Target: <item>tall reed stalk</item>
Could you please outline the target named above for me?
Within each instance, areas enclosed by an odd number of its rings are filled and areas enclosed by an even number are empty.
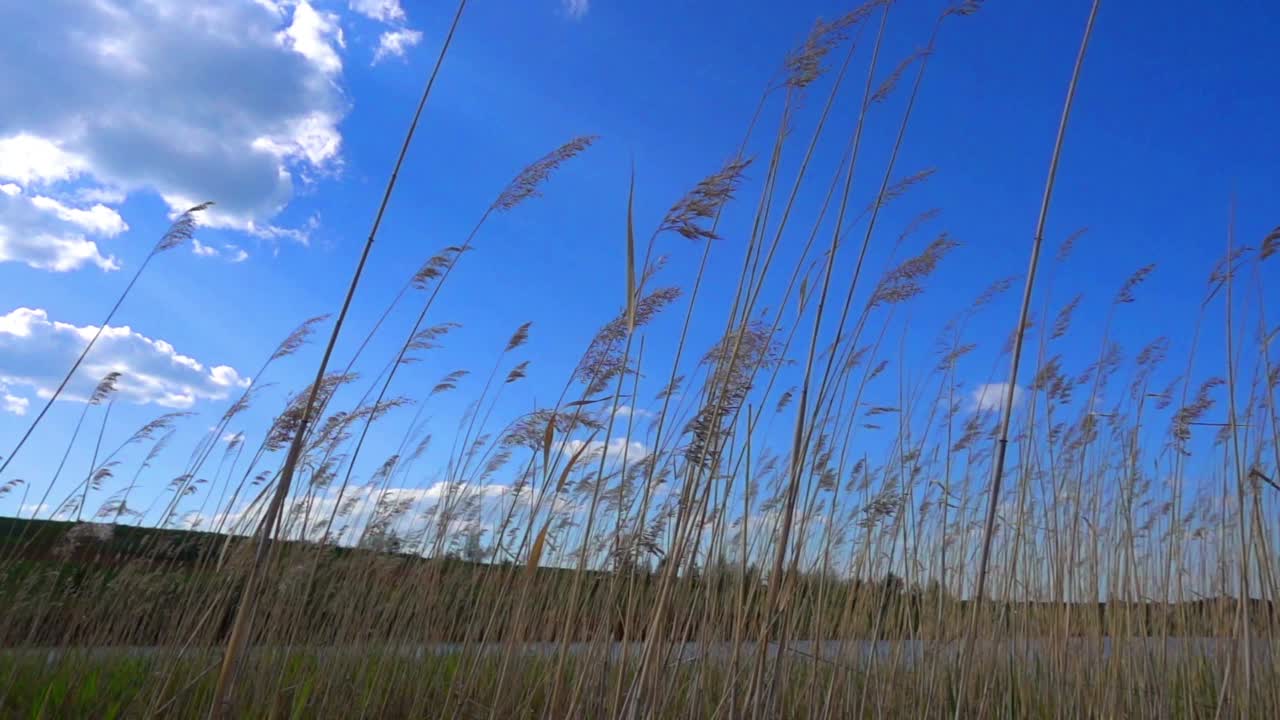
[[[228,639],[210,712],[210,719],[219,720],[230,712],[231,697],[243,650],[249,639],[259,578],[265,564],[267,553],[300,458],[303,443],[327,368],[377,234],[420,119],[467,4],[467,0],[460,0],[453,19],[408,127],[339,312],[310,389],[270,503],[263,515],[256,533],[257,550],[236,611],[234,623]]]

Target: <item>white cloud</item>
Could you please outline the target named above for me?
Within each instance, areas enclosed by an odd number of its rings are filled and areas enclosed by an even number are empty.
[[[118,189],[95,187],[78,188],[75,193],[75,197],[78,201],[83,202],[119,204],[125,201],[127,194]]]
[[[224,365],[220,365],[210,369],[209,375],[210,379],[215,385],[227,388],[238,387],[246,387],[248,383],[244,378],[241,378],[237,371],[232,367]]]
[[[353,11],[374,20],[390,26],[390,29],[380,33],[371,64],[376,65],[390,58],[403,58],[409,49],[419,44],[422,38],[422,33],[405,25],[407,17],[400,0],[349,0],[349,8]]]
[[[350,0],[349,5],[350,9],[372,19],[386,23],[401,22],[405,20],[405,13],[399,0]]]
[[[29,407],[29,399],[14,395],[8,392],[4,386],[0,385],[0,408],[9,413],[20,416],[25,415]]]
[[[345,47],[344,36],[336,15],[328,12],[318,12],[305,0],[301,0],[295,8],[292,21],[288,27],[277,35],[282,44],[301,54],[326,73],[336,74],[342,71],[342,62],[334,46]]]
[[[223,243],[220,248],[206,244],[197,238],[192,238],[191,249],[194,255],[204,258],[220,258],[231,264],[237,264],[248,260],[250,256],[248,252],[235,243]]]
[[[403,57],[408,49],[418,44],[422,37],[422,32],[410,29],[403,28],[382,33],[372,61],[375,65],[390,57]]]
[[[586,16],[589,10],[589,0],[561,0],[561,5],[563,12],[571,19],[578,20]]]
[[[145,336],[126,326],[107,326],[62,397],[82,401],[90,395],[97,382],[110,371],[122,372],[117,391],[119,397],[138,404],[153,404],[174,408],[189,408],[200,400],[225,398],[235,389],[246,387],[249,381],[231,367],[224,365],[209,367],[193,358],[179,353],[166,341]],[[31,388],[38,397],[47,398],[97,330],[96,326],[80,326],[51,320],[43,309],[18,308],[0,317],[0,385],[12,390],[21,387]]]
[[[229,254],[229,262],[236,264],[241,263],[249,259],[249,253],[237,245],[230,243],[223,245],[223,250]]]
[[[127,229],[118,207],[128,194],[152,191],[177,211],[209,199],[219,203],[201,218],[202,224],[244,230],[265,237],[290,237],[293,231],[272,226],[271,219],[293,199],[296,184],[339,168],[342,139],[337,125],[349,109],[341,87],[343,35],[337,14],[318,11],[307,1],[235,0],[193,6],[179,0],[53,0],[37,3],[0,3],[0,27],[23,27],[0,44],[0,66],[6,69],[0,92],[0,259],[49,270],[69,270],[89,265],[112,270],[119,263],[97,244]]]
[[[197,238],[192,238],[192,253],[201,257],[216,257],[220,255],[220,252],[217,248],[206,245]]]
[[[74,270],[90,263],[105,271],[118,270],[119,264],[114,256],[102,254],[96,242],[86,237],[86,230],[101,237],[117,234],[126,227],[118,214],[100,204],[86,210],[66,206],[53,199],[41,196],[29,197],[15,184],[7,183],[0,187],[0,262],[21,262],[33,268],[59,272]]]
[[[43,196],[33,196],[30,204],[41,210],[52,214],[60,220],[78,226],[88,232],[107,237],[113,237],[127,230],[128,226],[118,212],[99,203],[87,209],[83,209],[70,207],[52,198]]]
[[[319,227],[319,216],[313,215],[301,227],[285,228],[269,224],[258,223],[252,220],[244,221],[232,215],[219,212],[215,206],[197,215],[198,224],[206,227],[237,230],[262,239],[271,240],[288,240],[303,246],[309,246],[311,234]],[[165,197],[166,201],[173,207],[191,207],[198,203],[182,197]]]
[[[571,457],[586,444],[586,449],[579,458],[579,463],[589,459],[599,460],[602,451],[609,461],[621,462],[625,451],[626,459],[629,464],[639,461],[648,455],[650,451],[645,444],[636,440],[632,440],[628,443],[626,439],[621,437],[616,437],[609,440],[607,444],[601,440],[584,441],[575,439],[567,440],[564,445],[564,452],[566,457]]]
[[[336,158],[340,149],[341,137],[334,131],[332,118],[326,113],[319,112],[302,116],[290,121],[281,132],[256,138],[251,144],[253,148],[270,154],[281,160],[287,160],[294,157],[303,158],[314,167],[322,167],[331,160]]]
[[[637,419],[642,419],[654,417],[655,413],[651,411],[623,404],[618,406],[616,411],[615,416],[620,418],[629,417],[633,417]]]
[[[976,412],[998,412],[1002,411],[1008,390],[1008,383],[984,383],[974,388],[970,395],[970,410]],[[1015,386],[1013,394],[1013,404],[1016,408],[1021,404],[1024,392],[1023,388]]]
[[[255,3],[274,14],[283,17],[290,0],[254,0]]]
[[[83,158],[65,151],[57,144],[49,140],[24,133],[0,139],[0,178],[15,180],[24,185],[38,184],[73,179],[85,169],[86,163]]]
[[[416,499],[438,500],[451,493],[455,498],[459,496],[492,498],[501,496],[511,490],[511,486],[499,484],[486,484],[482,485],[451,483],[439,481],[424,489],[399,488],[395,490],[397,497],[405,498],[412,497]]]

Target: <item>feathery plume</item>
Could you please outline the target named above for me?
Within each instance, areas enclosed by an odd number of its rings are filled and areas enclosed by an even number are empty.
[[[907,260],[887,273],[881,280],[869,301],[870,306],[899,303],[910,299],[923,292],[922,281],[934,272],[943,257],[959,244],[943,233],[926,248],[920,255]]]
[[[505,384],[510,384],[526,377],[529,361],[526,360],[521,362],[510,370],[505,380]]]
[[[411,352],[418,352],[431,350],[439,347],[439,339],[452,330],[462,326],[458,322],[447,322],[422,329],[415,333],[405,347],[405,351],[400,361],[402,365],[416,362],[419,358],[410,355]]]
[[[947,8],[943,13],[943,17],[954,15],[957,16],[970,16],[977,13],[981,8],[982,4],[982,0],[963,0]]]
[[[410,282],[415,289],[424,290],[429,286],[431,280],[439,277],[452,266],[460,254],[466,251],[465,247],[451,245],[438,252],[427,260],[412,276]]]
[[[0,497],[3,497],[11,492],[20,485],[25,484],[25,480],[16,478],[8,481],[1,485],[0,486]]]
[[[1060,310],[1053,323],[1050,339],[1058,339],[1065,335],[1069,328],[1073,314],[1082,299],[1082,294],[1077,294],[1069,303]]]
[[[997,297],[1010,289],[1017,278],[1016,276],[1012,276],[996,280],[990,285],[975,299],[974,304],[975,308],[987,305]]]
[[[775,412],[782,412],[790,403],[794,395],[794,387],[784,392],[780,397],[775,408]]]
[[[784,63],[786,73],[785,86],[795,90],[802,90],[819,78],[825,71],[823,61],[830,52],[848,38],[848,31],[867,17],[877,6],[889,4],[884,0],[872,0],[830,22],[818,18],[803,44],[789,54]]]
[[[196,214],[205,210],[212,206],[213,202],[205,202],[192,207],[180,214],[179,216],[157,243],[152,252],[153,255],[172,249],[192,238],[196,224]]]
[[[429,395],[433,396],[440,393],[456,389],[458,383],[461,379],[469,374],[470,370],[460,369],[451,372],[442,378],[441,381],[434,386]]]
[[[899,246],[922,226],[935,219],[941,215],[941,210],[937,208],[932,208],[921,213],[911,220],[899,235],[895,243],[895,247]]]
[[[194,413],[187,411],[163,414],[147,423],[137,430],[124,444],[128,445],[150,439],[157,433],[163,430],[170,430],[177,420],[192,416]]]
[[[290,333],[278,346],[270,357],[271,362],[293,354],[303,345],[305,344],[317,325],[328,319],[328,313],[307,319]]]
[[[1178,442],[1178,449],[1185,454],[1189,454],[1184,447],[1185,443],[1190,440],[1190,425],[1199,420],[1213,405],[1213,401],[1210,395],[1213,389],[1226,383],[1221,377],[1211,377],[1200,386],[1195,400],[1190,404],[1178,410],[1174,415],[1172,434]]]
[[[510,352],[521,346],[528,340],[529,332],[532,322],[530,321],[521,325],[511,337],[505,348],[504,352]]]
[[[581,136],[571,140],[527,167],[513,179],[491,206],[491,211],[508,212],[527,199],[539,195],[538,188],[560,165],[584,151],[596,140],[599,136]]]
[[[743,172],[749,165],[751,160],[731,160],[718,171],[702,180],[670,209],[660,225],[657,232],[675,232],[690,240],[710,240],[719,238],[713,231],[698,223],[714,218],[722,206],[732,198],[743,177]]]
[[[876,104],[884,101],[892,92],[908,67],[912,64],[930,55],[932,51],[927,49],[918,49],[899,63],[870,97],[869,104]]]
[[[866,211],[869,212],[878,207],[882,208],[887,205],[893,200],[903,195],[913,186],[925,182],[936,172],[936,168],[927,168],[898,180],[885,189],[884,193],[880,195],[878,199],[870,204]]]
[[[593,396],[601,393],[610,380],[629,370],[623,357],[624,341],[629,331],[630,319],[626,309],[621,314],[605,325],[592,340],[574,372],[574,377],[587,386],[586,395]],[[638,301],[634,308],[634,328],[643,327],[668,305],[679,297],[681,291],[675,287],[664,287],[656,290]]]
[[[1208,304],[1216,294],[1227,282],[1229,274],[1234,275],[1240,262],[1241,257],[1252,248],[1246,246],[1236,248],[1216,262],[1207,283],[1209,288],[1203,304]]]
[[[1061,263],[1068,259],[1077,241],[1087,232],[1088,228],[1084,227],[1073,232],[1065,238],[1060,245],[1056,254],[1055,261]]]
[[[1114,302],[1118,304],[1132,303],[1135,299],[1133,292],[1135,288],[1139,285],[1152,273],[1155,268],[1155,264],[1148,264],[1134,272],[1125,282],[1121,287],[1116,296]]]
[[[116,391],[118,381],[122,373],[114,370],[102,378],[95,388],[88,401],[88,404],[94,406],[99,405],[107,399],[112,394]]]
[[[1266,260],[1275,253],[1280,252],[1280,226],[1278,226],[1267,234],[1262,243],[1259,253],[1259,260]]]

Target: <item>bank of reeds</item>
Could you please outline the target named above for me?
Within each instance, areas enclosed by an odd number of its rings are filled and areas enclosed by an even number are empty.
[[[436,315],[438,295],[486,291],[456,285],[455,266],[489,251],[485,222],[555,191],[555,175],[589,161],[592,138],[576,138],[534,162],[477,206],[475,230],[425,258],[370,329],[343,326],[394,186],[394,173],[335,323],[313,317],[270,352],[251,386],[222,415],[150,510],[135,505],[186,418],[166,414],[113,447],[108,432],[115,377],[103,378],[45,478],[8,479],[0,490],[38,496],[36,520],[10,520],[0,533],[0,715],[19,717],[1280,717],[1274,652],[1279,431],[1267,288],[1280,228],[1252,242],[1224,220],[1221,263],[1205,269],[1200,315],[1168,329],[1191,338],[1185,357],[1170,357],[1171,342],[1124,325],[1159,257],[1106,296],[1093,298],[1071,282],[1088,235],[1048,236],[1053,168],[1072,145],[1064,111],[1033,246],[1029,278],[998,278],[979,296],[929,305],[948,308],[932,354],[906,354],[934,275],[964,241],[946,232],[944,211],[918,210],[932,171],[898,167],[930,68],[980,15],[977,1],[951,5],[928,31],[926,46],[904,58],[881,57],[895,3],[875,0],[815,27],[768,85],[728,159],[655,218],[635,212],[645,179],[619,172],[617,297],[574,368],[537,368],[555,400],[508,417],[504,400],[530,383],[529,322],[494,340],[494,354],[426,383],[403,368],[435,356],[457,324]],[[312,335],[328,330],[313,381],[289,397],[261,437],[229,434],[271,381],[276,361],[309,356]],[[441,395],[468,392],[471,399],[451,438],[424,429]],[[1010,340],[975,335],[1022,279],[1021,313],[998,317]],[[87,473],[66,464],[83,430],[95,440]],[[1223,336],[1225,365],[1204,371],[1203,336]],[[1102,327],[1078,327],[1073,315],[1089,302],[1106,309]],[[692,243],[694,273],[682,278],[664,259]],[[399,336],[387,358],[367,356],[379,332]],[[190,235],[187,214],[157,249]],[[334,353],[350,333],[363,339],[349,358]],[[1089,82],[1083,47],[1071,85]],[[369,459],[368,439],[395,452]],[[1058,245],[1053,260],[1038,259],[1044,242]],[[971,401],[975,381],[995,395]],[[413,323],[392,328],[405,305]]]

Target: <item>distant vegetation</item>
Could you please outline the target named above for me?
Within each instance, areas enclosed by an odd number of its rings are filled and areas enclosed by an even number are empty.
[[[454,283],[452,270],[486,248],[485,223],[535,200],[597,140],[578,136],[527,166],[478,211],[475,229],[425,259],[370,328],[347,324],[349,304],[359,301],[363,258],[335,315],[307,320],[276,347],[171,481],[152,469],[187,417],[165,414],[113,445],[109,413],[119,375],[103,377],[43,478],[6,474],[66,382],[0,462],[0,495],[22,496],[25,517],[0,521],[0,715],[7,717],[565,717],[688,718],[709,717],[1280,717],[1276,614],[1280,428],[1267,301],[1280,230],[1244,239],[1225,226],[1221,263],[1206,269],[1200,314],[1177,322],[1190,341],[1186,357],[1171,358],[1167,336],[1119,345],[1146,330],[1124,326],[1156,264],[1140,267],[1107,298],[1084,297],[1070,280],[1100,260],[1072,254],[1084,231],[1045,238],[1053,184],[1090,31],[1071,80],[1034,237],[1027,277],[997,279],[977,297],[952,300],[931,354],[903,355],[922,322],[911,308],[958,244],[923,198],[932,172],[898,167],[929,63],[946,61],[941,36],[960,43],[980,4],[969,0],[946,9],[922,50],[900,59],[880,56],[891,3],[874,1],[815,28],[782,65],[728,159],[655,218],[636,217],[642,178],[617,197],[618,288],[611,313],[573,368],[537,369],[563,377],[560,397],[508,418],[499,399],[528,385],[530,322],[495,340],[494,354],[423,385],[404,368],[431,359],[455,327],[434,305],[440,293],[487,292]],[[258,438],[237,430],[285,359],[314,350],[314,369]],[[467,392],[469,405],[452,438],[427,435],[422,420],[442,394]],[[133,276],[191,237],[203,205],[179,217]],[[979,320],[1019,290],[1018,313],[997,318],[1007,337],[975,337]],[[65,458],[88,437],[98,438],[89,472],[73,478]],[[1107,308],[1102,326],[1081,330],[1072,319],[1083,302]],[[1203,370],[1197,354],[1221,335],[1226,366]],[[664,257],[693,245],[695,274],[681,278]],[[154,509],[141,508],[138,487],[167,483]],[[371,339],[395,336],[395,353],[368,358]],[[368,458],[370,437],[399,447],[390,457]],[[690,330],[711,320],[724,330],[711,340]],[[107,312],[104,326],[127,301],[132,282]],[[964,381],[985,373],[987,397]],[[363,252],[377,252],[377,220]]]
[[[206,598],[219,594],[219,558],[226,550],[227,536],[189,531],[0,518],[7,572],[0,587],[0,600],[9,611],[2,639],[7,646],[53,648],[65,646],[150,647],[161,645],[183,626],[191,596]],[[566,630],[552,624],[530,623],[516,630],[506,613],[476,613],[477,604],[506,596],[519,586],[521,604],[554,609],[560,592],[576,578],[574,570],[539,566],[531,571],[509,562],[494,564],[469,561],[453,553],[438,558],[288,541],[275,546],[285,569],[319,561],[314,584],[300,600],[305,610],[294,617],[294,636],[306,644],[352,643],[334,619],[363,604],[370,610],[395,602],[407,585],[429,582],[444,601],[432,609],[433,621],[410,632],[397,624],[362,629],[361,641],[392,644],[460,643],[515,636],[529,642],[556,642]],[[801,636],[808,640],[892,640],[906,636],[954,640],[959,634],[943,623],[971,603],[944,593],[936,581],[913,587],[892,573],[877,581],[800,571],[792,578]],[[1212,637],[1230,634],[1235,602],[1228,597],[1179,603],[1070,603],[1077,620],[1073,636]],[[744,641],[757,639],[765,581],[757,566],[742,569],[723,558],[709,565],[696,567],[677,579],[680,596],[727,608],[746,597]],[[663,569],[586,570],[582,592],[585,606],[618,599],[613,583],[632,582],[636,608],[629,615],[621,602],[612,607],[614,639],[642,640],[652,628],[625,618],[647,617]],[[1048,636],[1066,608],[1050,603],[989,603],[988,613],[1023,637]],[[670,642],[731,641],[730,625],[702,626],[710,617],[685,608],[683,623],[671,623],[659,633]],[[234,602],[225,602],[213,617],[214,640],[225,641]],[[1268,606],[1255,599],[1252,620],[1258,633],[1275,621]],[[588,642],[610,629],[585,625],[567,633],[572,642]],[[61,598],[54,607],[44,603],[50,597]]]

